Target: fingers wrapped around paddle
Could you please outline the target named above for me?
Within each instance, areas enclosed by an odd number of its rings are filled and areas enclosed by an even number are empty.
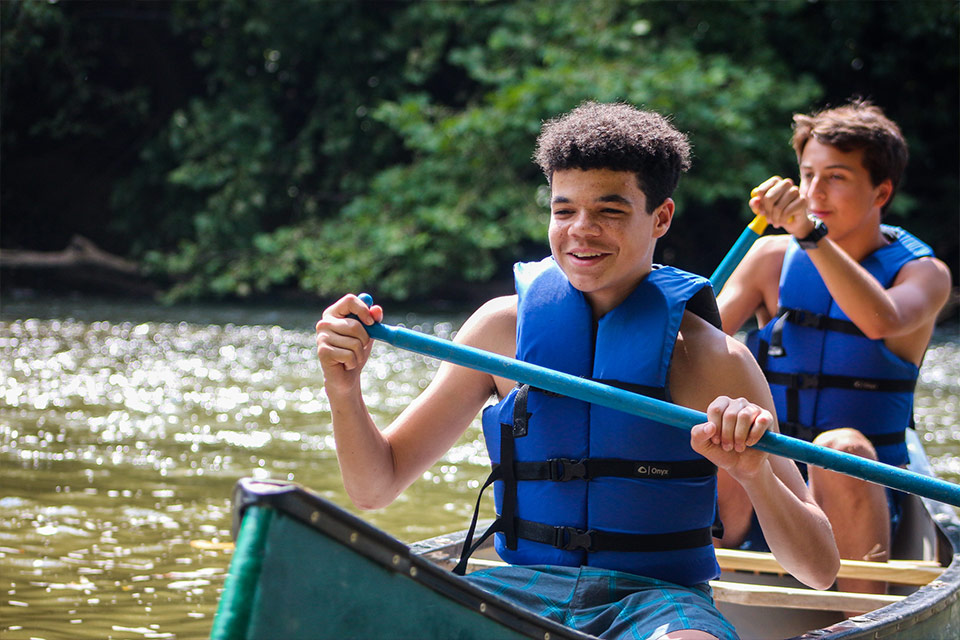
[[[368,358],[373,342],[362,325],[370,325],[383,319],[383,309],[378,305],[368,306],[356,295],[348,294],[337,301],[325,310],[316,326],[317,354],[326,375],[339,370],[352,371],[363,366]]]
[[[805,237],[812,228],[813,224],[808,218],[808,201],[791,179],[773,176],[752,190],[749,205],[754,214],[765,216],[769,224],[777,228],[782,228],[796,237]]]
[[[716,464],[732,473],[737,472],[748,474],[754,473],[766,458],[766,454],[758,450],[748,449],[751,445],[756,444],[767,430],[772,429],[775,422],[773,417],[769,411],[743,398],[730,398],[726,396],[719,396],[709,406],[707,412],[707,422],[695,426],[691,433],[691,445],[696,451]]]

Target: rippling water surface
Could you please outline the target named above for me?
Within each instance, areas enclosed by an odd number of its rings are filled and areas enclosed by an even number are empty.
[[[320,370],[315,358],[313,326],[320,310],[213,307],[164,308],[69,299],[21,302],[5,300],[0,315],[0,586],[0,636],[5,639],[110,638],[199,638],[207,636],[230,558],[230,493],[236,480],[246,476],[295,480],[353,511],[341,487]],[[465,526],[487,461],[476,422],[458,444],[389,508],[364,514],[365,519],[409,542]],[[935,470],[947,479],[960,480],[960,429],[956,420],[960,398],[960,339],[955,328],[939,332],[922,369],[916,416]],[[378,422],[383,426],[423,389],[436,367],[434,361],[378,344],[366,372],[365,395]],[[387,322],[406,324],[448,339],[463,318],[456,315],[423,317],[388,313]]]

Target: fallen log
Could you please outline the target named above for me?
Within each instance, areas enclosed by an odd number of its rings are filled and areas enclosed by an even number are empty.
[[[137,263],[103,250],[83,236],[75,235],[63,251],[40,251],[9,249],[0,249],[0,268],[4,275],[2,279],[3,288],[24,288],[48,290],[58,290],[69,288],[98,293],[120,293],[136,295],[153,295],[157,290],[157,286],[145,276]]]

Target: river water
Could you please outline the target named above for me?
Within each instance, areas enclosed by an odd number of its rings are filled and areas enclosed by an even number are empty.
[[[212,306],[163,307],[75,298],[6,300],[0,308],[0,587],[0,638],[12,640],[78,638],[206,638],[230,560],[230,492],[241,477],[288,479],[303,484],[353,512],[340,483],[321,372],[315,356],[313,327],[321,309]],[[408,542],[465,527],[487,464],[477,421],[454,448],[389,508],[362,514],[371,523]],[[917,402],[917,421],[935,470],[946,479],[960,482],[960,336],[955,326],[939,330],[922,369]],[[437,362],[377,343],[365,379],[365,396],[379,424],[384,425],[421,391],[437,367]],[[466,316],[455,313],[423,315],[388,310],[387,320],[448,339]]]

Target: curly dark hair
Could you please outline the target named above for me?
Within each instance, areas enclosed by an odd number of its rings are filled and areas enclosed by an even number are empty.
[[[891,180],[893,191],[884,208],[888,207],[900,181],[908,160],[908,145],[898,125],[887,117],[881,109],[867,100],[856,98],[845,105],[820,111],[812,115],[794,114],[792,145],[799,161],[808,141],[813,138],[822,144],[833,146],[844,152],[863,150],[863,164],[869,173],[873,185],[877,186],[887,179]]]
[[[544,122],[533,157],[550,182],[554,171],[570,169],[608,169],[635,173],[639,187],[646,196],[648,213],[652,213],[665,200],[671,196],[678,183],[680,174],[690,168],[690,145],[685,135],[677,130],[665,117],[655,112],[643,111],[624,103],[600,103],[587,101],[568,113]]]

